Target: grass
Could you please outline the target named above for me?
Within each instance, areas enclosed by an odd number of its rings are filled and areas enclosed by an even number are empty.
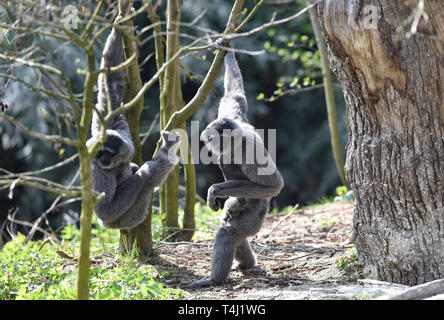
[[[80,231],[73,225],[68,225],[62,230],[60,243],[54,244],[40,240],[25,243],[25,236],[19,233],[14,240],[8,242],[0,251],[0,300],[28,300],[33,299],[46,300],[55,299],[59,300],[76,299],[76,293],[77,260],[80,244]],[[120,235],[118,230],[107,229],[99,225],[94,216],[91,243],[90,298],[99,300],[114,299],[181,299],[186,295],[183,290],[167,288],[162,283],[167,274],[161,273],[151,266],[140,263],[137,258],[138,254],[135,250],[128,255],[121,255],[118,248]],[[194,239],[198,240],[212,238],[219,224],[217,214],[207,207],[196,203],[196,220],[197,230]],[[163,240],[162,215],[154,214],[152,223],[154,243]]]
[[[345,254],[337,259],[336,264],[337,270],[347,271],[345,272],[350,271],[358,265],[358,255],[355,247],[351,248],[349,248]]]
[[[0,300],[29,299],[38,299],[45,300],[52,299],[63,300],[76,298],[77,261],[80,243],[80,232],[75,225],[66,225],[61,233],[61,242],[52,244],[48,241],[31,241],[25,244],[25,236],[19,233],[14,240],[7,242],[0,251]],[[99,225],[94,215],[91,245],[90,298],[102,300],[109,299],[183,299],[186,292],[178,289],[166,288],[163,283],[168,274],[161,273],[152,266],[140,263],[137,257],[139,252],[133,251],[128,255],[122,255],[119,251],[119,231],[105,228]],[[219,228],[221,211],[214,213],[209,207],[196,203],[196,230],[193,240],[202,240],[213,239],[215,231]],[[154,246],[165,240],[165,230],[162,226],[163,215],[153,214],[152,224]],[[337,262],[338,269],[347,270],[355,265],[357,258],[353,251],[343,257]],[[331,203],[339,198],[347,200],[353,196],[344,188],[338,189],[335,197],[322,197],[319,204]],[[293,205],[279,210],[279,214],[288,214],[294,210]],[[330,227],[333,221],[318,221],[321,227]],[[183,215],[183,211],[179,211],[180,219]],[[278,213],[276,209],[272,212]]]

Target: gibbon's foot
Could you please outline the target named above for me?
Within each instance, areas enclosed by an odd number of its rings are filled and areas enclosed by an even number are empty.
[[[209,276],[194,282],[189,285],[188,288],[194,288],[205,287],[221,285],[223,283],[217,282],[210,277]]]
[[[223,50],[227,50],[227,48],[231,48],[230,41],[228,39],[222,38],[220,38],[216,40],[215,44],[215,48],[218,49]]]
[[[239,263],[236,267],[237,270],[245,271],[258,269],[259,271],[260,269],[257,264],[255,264]]]

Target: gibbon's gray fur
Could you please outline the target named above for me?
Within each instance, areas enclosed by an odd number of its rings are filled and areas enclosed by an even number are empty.
[[[94,210],[100,221],[105,227],[122,229],[134,227],[144,221],[148,212],[148,206],[155,188],[161,185],[179,161],[176,153],[179,146],[179,135],[162,131],[163,143],[153,161],[145,162],[140,168],[135,164],[130,162],[134,153],[134,146],[131,137],[128,124],[124,116],[121,114],[112,120],[106,131],[106,141],[93,161],[92,168],[92,177],[93,189],[98,192],[104,192],[106,197],[96,206]],[[108,68],[120,65],[123,61],[122,33],[114,27],[107,39],[104,49],[101,62],[101,68]],[[107,84],[112,110],[118,108],[121,104],[125,87],[123,71],[113,73],[107,72]],[[102,73],[98,76],[98,101],[95,109],[104,117],[108,112],[108,102],[105,89],[104,77]],[[94,113],[91,126],[92,136],[88,142],[88,146],[96,140],[100,133],[100,123],[98,115]]]
[[[283,179],[265,148],[262,139],[255,131],[254,127],[248,123],[247,114],[248,107],[241,73],[233,52],[231,50],[226,53],[225,60],[224,95],[220,102],[217,119],[209,124],[201,135],[201,139],[212,152],[217,155],[220,168],[225,178],[225,182],[214,184],[208,190],[207,204],[214,210],[219,209],[220,205],[218,199],[227,198],[223,208],[224,221],[223,226],[217,232],[213,249],[211,269],[211,275],[191,284],[190,287],[195,287],[219,285],[225,282],[228,276],[235,258],[239,263],[238,268],[247,269],[256,266],[256,258],[246,237],[254,236],[260,229],[269,210],[269,205],[271,198],[279,194],[284,185]],[[250,143],[263,152],[267,165],[272,167],[270,174],[265,175],[257,174],[262,165],[255,156],[253,163],[245,161],[246,150]],[[241,138],[238,143],[234,142],[234,146],[225,144],[221,145],[220,140],[214,138],[215,133],[224,136],[224,129],[237,130]],[[241,151],[242,159],[236,163],[236,150]],[[224,156],[226,160],[231,157],[231,163],[222,162]]]

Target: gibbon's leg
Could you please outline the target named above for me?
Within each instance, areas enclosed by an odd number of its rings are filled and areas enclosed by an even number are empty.
[[[235,254],[235,258],[239,263],[238,267],[241,269],[248,269],[254,267],[256,264],[256,257],[251,248],[249,242],[247,238],[246,238],[238,244],[236,248]]]
[[[219,285],[226,281],[230,272],[234,260],[236,247],[238,244],[244,237],[233,228],[224,226],[218,230],[215,240],[213,250],[211,266],[211,276],[194,282],[189,287],[193,288]]]
[[[135,174],[131,176],[122,183],[117,186],[116,190],[112,199],[104,199],[95,207],[94,211],[99,218],[105,222],[112,222],[118,219],[129,210],[129,209],[137,199],[140,192],[144,184],[145,180],[143,176]]]

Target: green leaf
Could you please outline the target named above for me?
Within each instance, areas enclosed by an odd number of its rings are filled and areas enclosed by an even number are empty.
[[[302,42],[307,42],[309,39],[310,38],[306,35],[302,35],[300,39]]]

